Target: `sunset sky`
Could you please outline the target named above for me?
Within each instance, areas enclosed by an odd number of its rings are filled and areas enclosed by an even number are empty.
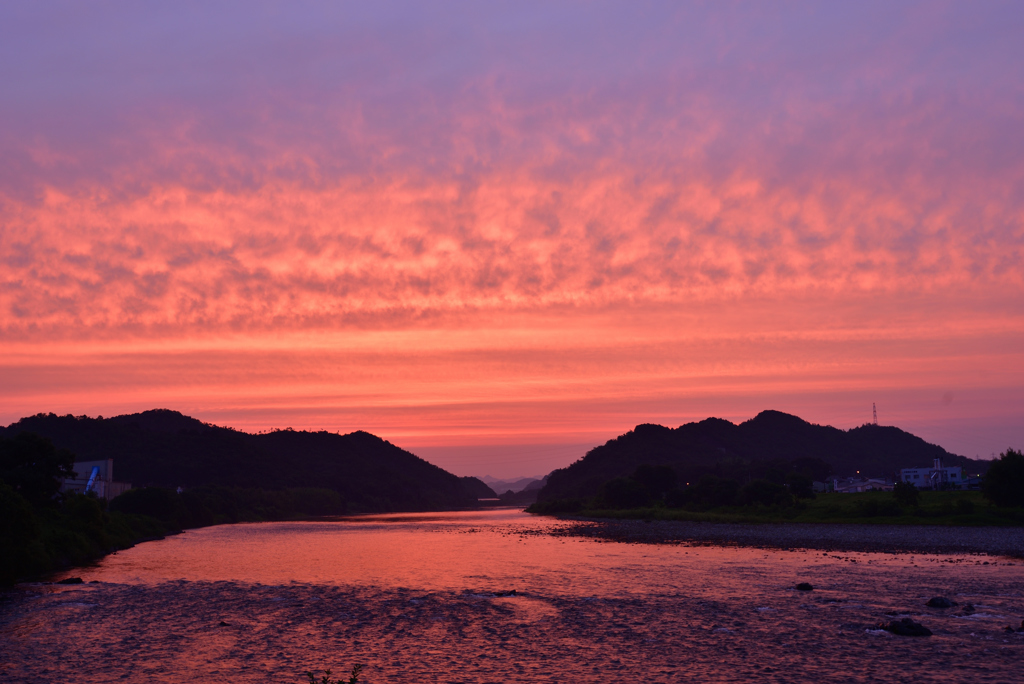
[[[1021,2],[517,2],[6,3],[0,20],[0,423],[39,412],[112,415],[162,407],[248,431],[286,427],[371,432],[461,475],[540,475],[642,422],[678,425],[712,415],[740,422],[769,407],[846,429],[870,421],[874,401],[880,421],[971,457],[1024,446],[1024,8]]]

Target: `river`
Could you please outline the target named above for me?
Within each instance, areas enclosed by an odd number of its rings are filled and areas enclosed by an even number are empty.
[[[125,550],[70,574],[84,578],[81,585],[25,584],[4,593],[0,607],[0,682],[305,682],[304,671],[332,667],[336,676],[358,662],[365,665],[361,683],[462,682],[893,681],[1024,681],[1024,634],[1004,630],[1024,619],[1024,566],[1020,560],[996,557],[778,551],[737,547],[630,544],[548,534],[564,523],[507,510],[370,516],[334,521],[241,524],[204,528]],[[910,617],[935,632],[930,638],[898,637],[874,628],[879,621]],[[938,611],[923,605],[932,596],[948,596],[959,606]],[[799,581],[813,584],[813,591],[796,591]]]

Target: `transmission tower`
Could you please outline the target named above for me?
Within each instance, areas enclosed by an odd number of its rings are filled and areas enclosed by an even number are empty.
[[[877,411],[875,403],[873,402],[872,406],[873,420],[873,424],[876,425],[878,424],[877,415]]]

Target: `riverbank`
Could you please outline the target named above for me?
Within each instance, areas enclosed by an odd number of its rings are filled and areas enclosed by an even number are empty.
[[[920,491],[915,503],[901,505],[890,492],[870,491],[850,494],[820,494],[811,499],[788,500],[778,505],[723,505],[711,507],[670,507],[663,504],[640,508],[605,508],[599,499],[545,501],[530,506],[526,511],[543,515],[568,515],[589,518],[627,520],[657,520],[708,523],[784,523],[839,524],[869,524],[923,526],[981,527],[989,526],[1024,527],[1024,508],[995,506],[978,491]]]
[[[19,526],[16,534],[5,534],[0,542],[0,586],[10,585],[17,581],[37,580],[71,568],[89,565],[112,553],[132,547],[139,543],[160,539],[175,532],[151,518],[102,511],[99,501],[86,497],[78,497],[63,508],[32,510],[25,509],[15,524]]]
[[[807,549],[835,552],[872,552],[902,554],[975,554],[1024,558],[1024,527],[975,527],[888,525],[880,524],[734,523],[720,523],[664,520],[616,520],[573,516],[560,518],[568,523],[548,533],[555,536],[594,538],[627,543],[737,546],[788,550]]]

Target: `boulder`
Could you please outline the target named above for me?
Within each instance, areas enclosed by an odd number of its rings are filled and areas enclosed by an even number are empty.
[[[83,584],[82,578],[78,577],[69,577],[55,582],[55,584],[69,585],[74,584]]]
[[[927,601],[926,606],[932,608],[950,608],[959,604],[944,597],[933,597]]]
[[[900,620],[895,620],[885,623],[879,623],[876,628],[884,630],[899,636],[921,636],[926,637],[932,635],[932,632],[927,628],[909,618],[904,618]]]
[[[797,584],[795,588],[800,591],[813,591],[813,586],[809,583],[803,582],[798,584]]]

